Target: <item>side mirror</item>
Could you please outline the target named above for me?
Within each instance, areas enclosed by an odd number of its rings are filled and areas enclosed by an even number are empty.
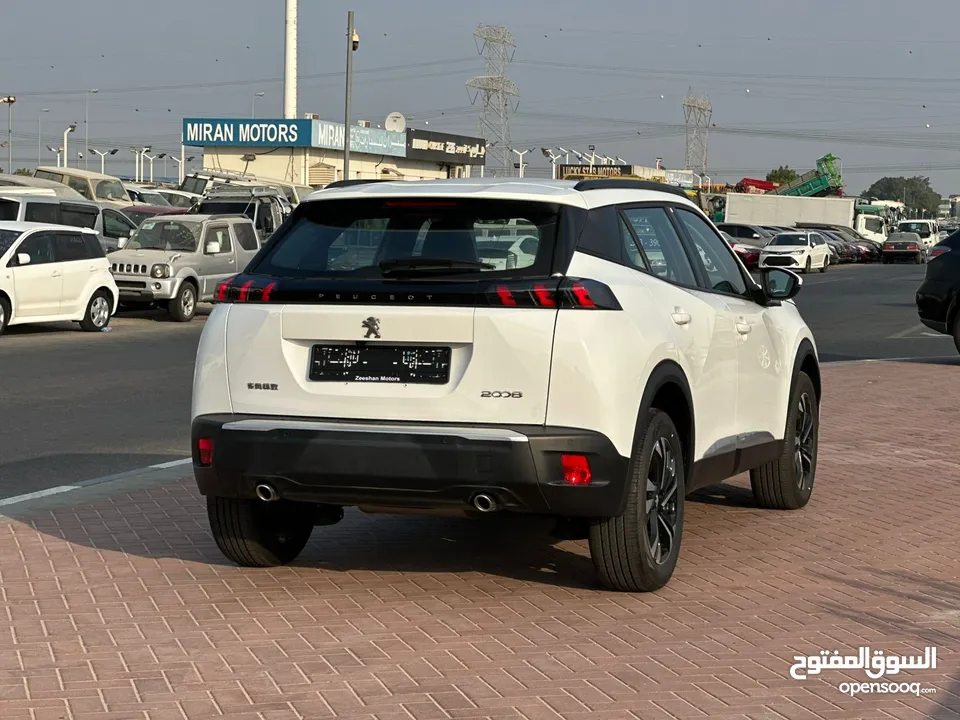
[[[120,237],[117,241],[117,245],[118,249],[123,249],[127,243],[129,239],[130,238],[124,237]]]
[[[27,265],[31,262],[31,258],[29,254],[21,252],[16,255],[17,261],[17,266],[23,266]]]
[[[752,238],[755,239],[759,239],[762,237],[757,233],[753,233]]]
[[[206,243],[205,249],[205,253],[210,255],[217,254],[221,252],[221,245],[219,241],[214,240]]]
[[[765,297],[771,300],[783,301],[794,298],[799,292],[802,286],[802,278],[794,272],[780,268],[766,268],[761,273],[761,286]]]

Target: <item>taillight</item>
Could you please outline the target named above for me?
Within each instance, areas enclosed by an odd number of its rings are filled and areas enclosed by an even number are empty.
[[[934,258],[950,252],[950,248],[946,246],[939,246],[939,245],[932,248],[929,253],[930,257]]]
[[[199,464],[203,466],[209,466],[212,464],[213,450],[213,442],[212,438],[202,437],[197,440],[197,447]]]
[[[893,245],[891,244],[885,244],[883,247],[883,249],[887,250],[891,250],[893,249]]]
[[[484,294],[488,305],[498,307],[542,308],[553,309],[621,310],[622,308],[612,290],[604,284],[593,280],[574,278],[510,281],[493,284]]]
[[[565,483],[572,485],[589,485],[592,481],[592,473],[587,456],[582,455],[570,454],[561,454],[561,464]]]
[[[276,286],[276,282],[258,282],[254,280],[247,280],[241,283],[236,282],[239,276],[235,276],[225,280],[218,285],[216,296],[217,302],[234,303],[261,302],[269,302],[272,293]]]

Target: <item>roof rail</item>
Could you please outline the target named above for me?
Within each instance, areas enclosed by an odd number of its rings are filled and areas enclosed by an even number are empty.
[[[638,180],[622,178],[606,178],[602,179],[579,180],[573,189],[579,191],[602,190],[646,190],[673,194],[689,200],[687,193],[680,187],[654,181]]]
[[[249,219],[248,216],[241,213],[228,213],[226,214],[214,214],[209,216],[209,219],[213,220],[218,219],[223,219],[238,218]]]
[[[326,185],[324,189],[343,187],[347,187],[356,185],[383,182],[397,181],[395,178],[376,178],[374,179],[354,179],[334,181]]]

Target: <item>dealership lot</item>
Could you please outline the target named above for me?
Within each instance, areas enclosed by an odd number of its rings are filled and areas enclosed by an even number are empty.
[[[785,514],[756,509],[743,478],[689,501],[682,556],[672,583],[654,596],[598,592],[585,543],[551,541],[547,523],[504,517],[474,522],[368,515],[351,510],[338,526],[318,529],[295,566],[252,571],[225,564],[209,534],[205,510],[186,467],[192,361],[203,320],[180,326],[150,313],[114,318],[112,332],[90,336],[70,329],[13,329],[0,340],[0,392],[9,399],[10,419],[0,433],[0,559],[0,717],[6,718],[270,718],[664,718],[949,718],[960,714],[960,677],[957,673],[960,515],[956,491],[960,478],[952,423],[960,398],[955,376],[960,362],[951,340],[918,330],[912,296],[924,269],[907,266],[847,266],[809,277],[797,302],[816,335],[824,365],[824,404],[817,488],[807,509]],[[897,682],[920,683],[923,694],[843,694],[839,684],[866,681],[861,670],[828,671],[800,682],[788,674],[795,656],[836,650],[850,656],[863,646],[911,657],[937,647],[937,669],[900,672]],[[43,495],[13,504],[9,498],[27,493]],[[849,362],[910,357],[901,362]]]

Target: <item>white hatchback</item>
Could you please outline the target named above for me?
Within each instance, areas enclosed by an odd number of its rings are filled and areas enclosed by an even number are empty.
[[[96,232],[82,228],[21,222],[0,222],[0,334],[9,325],[66,321],[77,321],[84,331],[96,332],[106,327],[116,310],[119,292]]]
[[[776,235],[760,252],[759,268],[782,268],[801,271],[805,273],[817,268],[821,273],[826,272],[830,262],[830,249],[823,237],[815,232],[787,232]]]

